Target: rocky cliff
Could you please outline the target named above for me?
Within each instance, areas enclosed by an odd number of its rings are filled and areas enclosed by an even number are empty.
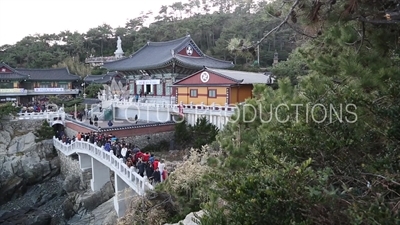
[[[0,205],[11,199],[18,197],[25,192],[27,186],[45,181],[59,174],[60,170],[60,164],[57,152],[53,149],[52,140],[49,140],[36,143],[35,140],[36,138],[34,134],[35,130],[40,127],[43,121],[18,121],[2,122],[0,132],[0,194]]]

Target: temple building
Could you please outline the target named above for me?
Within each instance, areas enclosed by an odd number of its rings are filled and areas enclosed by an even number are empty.
[[[233,62],[218,59],[205,55],[199,48],[189,35],[172,41],[160,42],[149,42],[131,56],[110,62],[104,62],[103,67],[111,71],[115,71],[126,76],[129,80],[130,90],[131,94],[137,94],[144,93],[148,95],[159,96],[170,96],[175,94],[172,88],[172,84],[177,81],[206,67],[210,68],[223,69],[231,68],[234,66]]]
[[[87,75],[83,80],[85,84],[111,84],[111,82],[114,78],[117,82],[121,81],[123,83],[121,84],[126,84],[126,80],[125,77],[117,72],[108,72],[107,74],[99,75]]]
[[[199,105],[199,104],[220,106],[233,105],[243,102],[247,99],[252,98],[252,92],[255,84],[260,84],[269,85],[274,83],[275,78],[269,73],[260,73],[230,70],[207,68],[201,70],[174,83],[174,87],[177,89],[175,98],[176,104],[190,104]]]
[[[74,96],[79,94],[79,89],[75,86],[76,82],[80,80],[80,77],[76,75],[70,74],[67,68],[37,69],[13,68],[4,63],[0,63],[0,102],[10,102],[27,103],[39,100],[45,97],[55,95],[69,95]]]

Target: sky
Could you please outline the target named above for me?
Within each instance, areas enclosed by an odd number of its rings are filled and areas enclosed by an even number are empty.
[[[115,28],[119,26],[125,26],[126,20],[138,17],[142,11],[144,12],[153,11],[156,16],[162,5],[170,5],[177,1],[186,2],[186,0],[90,0],[0,0],[1,9],[0,16],[0,46],[7,44],[14,44],[26,36],[30,35],[48,33],[46,34],[57,33],[67,30],[83,33],[104,23],[108,24]]]

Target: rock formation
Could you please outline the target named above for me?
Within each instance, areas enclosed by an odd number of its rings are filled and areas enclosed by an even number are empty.
[[[52,140],[49,140],[36,143],[35,140],[36,138],[34,134],[35,129],[41,126],[42,121],[18,121],[14,122],[3,122],[0,132],[0,194],[0,205],[3,203],[24,193],[27,186],[48,180],[52,177],[59,174],[60,170],[60,163],[56,152],[53,148]]]
[[[184,220],[179,221],[178,223],[170,224],[163,224],[166,225],[198,225],[199,220],[196,218],[201,218],[205,212],[202,210],[198,212],[193,212],[187,215]]]
[[[115,193],[112,180],[108,182],[102,187],[100,191],[82,190],[81,180],[80,176],[75,175],[67,175],[63,184],[63,188],[67,193],[67,199],[63,202],[62,207],[63,215],[65,219],[69,220],[68,224],[75,225],[87,224],[90,222],[101,225],[110,224],[116,224],[117,218],[113,203],[113,197]]]

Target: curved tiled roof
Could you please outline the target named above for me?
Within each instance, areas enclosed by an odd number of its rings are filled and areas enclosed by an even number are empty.
[[[211,69],[206,69],[214,73],[231,79],[236,81],[241,84],[269,84],[273,82],[272,74],[270,73],[265,73],[249,72],[245,71],[229,70],[210,68]]]
[[[76,75],[70,74],[67,68],[61,68],[41,69],[35,69],[21,68],[17,68],[16,70],[25,74],[29,74],[29,80],[34,80],[43,81],[47,80],[52,81],[71,81],[80,79],[80,77]]]
[[[199,71],[180,80],[174,83],[174,85],[179,85],[179,83],[192,77],[195,76],[204,71],[210,72],[217,75],[221,77],[223,77],[234,82],[238,84],[270,84],[274,83],[275,79],[272,75],[271,73],[265,73],[249,72],[245,71],[229,70],[222,69],[210,68],[205,67],[204,69]]]
[[[84,77],[83,80],[83,81],[88,82],[92,82],[96,80],[102,79],[104,76],[105,75],[88,75]]]
[[[231,68],[234,66],[233,62],[225,61],[213,58],[205,55],[204,57],[194,57],[196,58],[180,55],[176,55],[175,58],[178,64],[186,65],[190,67],[199,68],[199,69],[204,67],[215,68],[220,68],[222,69]]]
[[[112,78],[119,74],[118,72],[111,72],[106,74],[100,75],[87,75],[83,80],[88,83],[93,83],[104,84],[112,80]],[[121,79],[121,82],[124,83],[126,82],[125,79]]]
[[[16,70],[8,65],[4,63],[0,63],[0,68],[4,68],[3,67],[7,69],[12,72],[0,72],[0,79],[13,80],[20,80],[29,79],[29,75],[22,72]]]
[[[201,68],[205,66],[220,68],[229,68],[233,66],[232,62],[215,59],[206,55],[201,52],[200,57],[193,57],[178,55],[177,52],[189,44],[196,45],[189,35],[175,40],[163,42],[149,42],[135,53],[129,57],[121,59],[116,61],[104,63],[103,67],[111,71],[123,71],[142,70],[160,68],[171,64],[174,62],[193,68]]]

